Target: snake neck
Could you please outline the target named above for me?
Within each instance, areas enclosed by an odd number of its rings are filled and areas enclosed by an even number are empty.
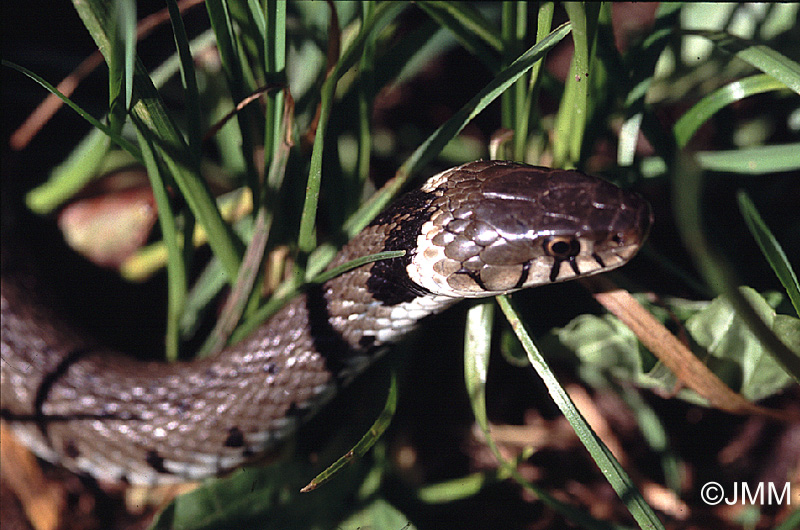
[[[384,251],[404,250],[405,256],[378,261],[355,269],[326,283],[319,292],[310,291],[306,299],[311,321],[331,326],[326,330],[320,330],[322,336],[340,337],[339,351],[363,352],[397,340],[412,329],[423,317],[440,312],[459,300],[452,297],[435,295],[410,279],[407,270],[417,250],[417,238],[421,226],[430,219],[436,194],[415,190],[403,196],[380,215],[354,239],[343,248],[331,264],[335,267],[355,258]]]
[[[175,364],[141,362],[120,353],[101,349],[32,298],[24,285],[4,279],[2,290],[2,413],[23,441],[42,457],[76,470],[87,471],[101,480],[151,484],[203,478],[239,466],[293,433],[299,423],[336,393],[336,389],[365,369],[381,347],[411,330],[420,319],[457,301],[448,297],[418,296],[422,288],[414,287],[403,270],[411,256],[364,265],[304,292],[244,340],[212,358]],[[401,249],[413,236],[400,225],[385,226],[395,217],[382,216],[342,250],[332,266],[375,252]],[[412,198],[413,207],[425,208],[426,197]]]

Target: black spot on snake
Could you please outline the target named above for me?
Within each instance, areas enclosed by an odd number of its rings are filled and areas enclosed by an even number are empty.
[[[157,451],[153,450],[149,450],[146,455],[145,460],[148,465],[154,470],[159,473],[166,474],[171,473],[164,467],[164,458],[159,455]]]
[[[244,441],[244,435],[242,431],[237,427],[231,427],[228,432],[227,438],[225,440],[223,445],[226,447],[243,447],[245,442]]]
[[[363,335],[359,340],[359,346],[365,349],[369,349],[374,347],[376,341],[376,337],[372,335]]]
[[[319,284],[308,288],[306,295],[306,308],[308,312],[309,326],[316,351],[324,357],[326,366],[331,373],[338,374],[346,367],[346,359],[351,356],[353,348],[344,338],[340,332],[333,327],[327,300],[324,289]]]
[[[75,443],[71,440],[67,440],[63,445],[63,452],[67,457],[72,458],[76,458],[80,456],[80,452]]]
[[[80,348],[69,352],[61,359],[57,366],[43,377],[37,389],[34,404],[34,410],[37,426],[42,436],[52,448],[52,443],[50,439],[47,426],[48,422],[43,410],[44,404],[48,397],[51,390],[58,380],[65,375],[71,366],[93,350],[90,348]]]
[[[279,371],[278,367],[276,363],[269,362],[264,365],[263,369],[264,373],[270,374],[272,375],[276,375]]]
[[[372,222],[370,226],[381,225],[391,226],[386,238],[383,251],[414,249],[417,246],[417,236],[423,224],[429,220],[433,212],[431,203],[435,196],[433,193],[416,190],[406,194],[388,208]],[[412,301],[417,297],[429,295],[431,293],[414,282],[407,275],[406,268],[414,256],[409,251],[405,256],[375,262],[372,266],[370,276],[367,282],[367,288],[374,298],[390,306]],[[393,222],[400,212],[417,212],[408,222],[399,223]]]

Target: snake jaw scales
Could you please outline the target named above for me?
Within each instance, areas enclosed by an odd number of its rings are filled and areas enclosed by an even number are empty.
[[[630,261],[645,239],[653,216],[646,201],[597,178],[575,171],[555,170],[510,162],[478,161],[444,171],[400,199],[340,251],[331,266],[383,250],[406,250],[405,256],[362,266],[310,290],[290,303],[246,339],[213,358],[174,364],[144,362],[100,348],[64,323],[54,312],[37,304],[16,277],[2,276],[2,347],[0,385],[3,417],[23,440],[41,456],[104,480],[148,484],[195,480],[240,466],[291,434],[299,422],[331,398],[337,388],[364,369],[379,346],[399,339],[425,317],[468,297],[481,297],[602,272]]]

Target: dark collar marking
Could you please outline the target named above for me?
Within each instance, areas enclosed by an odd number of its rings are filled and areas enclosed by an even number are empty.
[[[371,225],[386,225],[389,229],[383,251],[406,250],[406,255],[398,258],[378,261],[373,264],[370,270],[371,274],[367,282],[367,289],[374,297],[385,305],[392,306],[412,301],[420,296],[426,296],[432,293],[411,280],[408,276],[406,268],[411,262],[417,245],[417,238],[423,224],[430,219],[435,209],[431,206],[435,193],[415,190],[404,195],[374,220]],[[401,223],[396,220],[405,217]]]

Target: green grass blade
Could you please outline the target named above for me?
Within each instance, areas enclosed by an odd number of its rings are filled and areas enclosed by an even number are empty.
[[[731,104],[753,95],[776,90],[786,90],[786,84],[766,74],[759,74],[750,77],[738,80],[721,87],[702,99],[686,112],[675,124],[673,129],[675,138],[679,148],[685,147],[700,127],[712,116],[721,109]]]
[[[790,512],[788,516],[784,519],[782,523],[775,527],[774,530],[794,530],[800,526],[800,509],[797,509],[791,512]]]
[[[781,145],[766,145],[740,149],[732,151],[702,151],[695,154],[698,164],[704,169],[712,171],[754,175],[794,171],[800,169],[800,158],[798,154],[800,150],[800,143]]]
[[[484,434],[487,444],[495,455],[501,465],[508,465],[491,437],[488,418],[486,414],[486,397],[485,386],[488,372],[494,307],[490,302],[484,301],[473,306],[468,310],[465,337],[464,370],[466,388],[476,422]]]
[[[98,120],[85,111],[62,93],[54,86],[36,74],[23,67],[7,61],[3,60],[2,65],[14,69],[35,81],[50,92],[58,97],[68,106],[82,117],[93,126],[101,131],[105,134],[115,143],[127,151],[139,161],[142,161],[142,154],[136,146],[126,139],[114,131],[107,125]]]
[[[423,485],[416,492],[419,499],[428,504],[440,504],[462,500],[467,500],[480,492],[484,486],[490,484],[496,480],[495,476],[489,474],[484,472],[480,472],[436,483]]]
[[[375,39],[367,39],[359,66],[361,78],[356,94],[358,111],[357,128],[357,157],[355,173],[360,186],[367,182],[369,177],[372,146],[371,124],[372,106],[375,90],[375,68],[376,46]],[[361,3],[363,19],[370,18],[375,6],[372,0]]]
[[[48,214],[72,197],[94,178],[108,152],[111,142],[110,137],[103,131],[99,129],[94,129],[83,138],[79,144],[71,153],[68,158],[53,170],[46,182],[30,191],[26,196],[26,205],[34,212],[38,214]]]
[[[337,276],[354,268],[370,263],[381,260],[395,258],[404,256],[407,251],[401,250],[399,251],[385,251],[360,257],[321,273],[313,278],[309,283],[316,284],[321,284]]]
[[[283,290],[275,294],[268,302],[248,316],[246,321],[231,335],[231,342],[237,342],[245,337],[271,316],[287,302],[299,293],[302,287],[299,283],[286,283]],[[404,256],[406,251],[386,251],[374,254],[363,256],[321,273],[310,280],[308,284],[320,284],[349,270],[376,261]]]
[[[127,118],[127,114],[132,102],[132,90],[137,37],[136,32],[136,6],[134,1],[128,0],[121,0],[112,5],[112,22],[109,28],[110,39],[112,44],[105,54],[106,59],[109,69],[109,110],[108,117],[111,128],[117,132],[121,131]]]
[[[525,93],[524,101],[515,125],[513,143],[515,160],[525,161],[525,152],[533,115],[534,101],[538,100],[541,70],[544,64],[544,60],[539,60],[533,66],[530,73],[529,84]],[[555,6],[554,2],[538,2],[536,41],[538,42],[545,38],[551,31]]]
[[[786,291],[797,315],[800,316],[800,283],[784,251],[763,220],[752,201],[746,192],[740,190],[737,194],[737,198],[740,210],[750,231],[773,270]]]
[[[600,10],[600,4],[575,2],[566,2],[564,6],[570,19],[574,46],[574,53],[565,85],[563,100],[560,104],[555,126],[553,146],[554,167],[575,167],[580,159],[583,138],[589,113],[589,77],[592,67],[594,43]]]
[[[226,74],[233,97],[238,101],[254,88],[246,86],[241,66],[242,58],[240,57],[228,3],[223,0],[210,0],[205,2],[211,25],[217,39],[217,47],[219,51],[221,63]]]
[[[541,60],[534,64],[529,76],[527,87],[520,86],[519,91],[521,99],[514,123],[514,132],[512,158],[516,160],[525,161],[528,141],[528,133],[532,127],[531,120],[538,115],[538,110],[534,112],[534,101],[538,101],[539,87],[539,75],[545,62]],[[552,2],[540,2],[535,5],[537,10],[536,21],[536,43],[545,38],[553,28],[553,13],[556,5]]]
[[[565,23],[554,30],[546,37],[530,48],[508,67],[499,74],[455,114],[420,145],[404,163],[398,172],[404,182],[408,175],[416,173],[425,165],[473,119],[506,90],[510,86],[529,70],[551,49],[569,33],[571,27],[569,23]]]
[[[247,249],[235,283],[218,320],[200,352],[201,356],[213,355],[222,350],[232,332],[244,314],[248,303],[255,304],[260,300],[260,293],[254,287],[260,271],[272,226],[277,200],[277,192],[284,179],[291,146],[288,142],[280,142],[270,162],[267,180],[273,192],[262,202],[254,221],[249,244]],[[278,132],[278,138],[287,138],[293,123],[291,110],[284,112],[284,120]]]
[[[416,4],[441,26],[451,31],[461,45],[468,51],[476,57],[492,72],[497,73],[499,69],[498,55],[503,46],[500,36],[480,12],[470,4],[461,2],[424,1]]]
[[[497,297],[498,303],[527,354],[530,362],[544,382],[555,402],[617,494],[623,501],[641,528],[655,529],[664,528],[661,522],[618,462],[582,416],[541,355],[532,340],[510,299],[505,294]]]
[[[665,485],[679,497],[683,491],[682,482],[681,462],[671,446],[669,436],[664,422],[643,396],[638,389],[631,386],[610,381],[618,394],[635,415],[637,424],[647,444],[660,459],[662,472],[665,480]]]
[[[285,83],[286,53],[286,0],[267,0],[266,5],[264,51],[267,82],[274,83]],[[266,94],[265,103],[264,137],[265,173],[269,171],[269,161],[280,148],[281,138],[281,124],[282,116],[281,111],[284,105],[284,95],[282,91],[272,91]],[[265,194],[277,194],[279,190],[271,185],[269,189],[264,191]]]
[[[206,229],[212,251],[220,258],[229,279],[235,278],[241,261],[241,245],[228,225],[224,222],[206,183],[199,173],[199,169],[191,166],[191,157],[187,144],[174,122],[166,111],[158,93],[142,63],[137,59],[135,69],[132,113],[138,121],[142,133],[150,136],[157,155],[163,159],[167,172],[177,185],[199,223]],[[100,49],[107,50],[111,43],[109,38],[108,29],[113,22],[111,15],[111,2],[107,0],[95,0],[80,2],[76,0],[74,4],[82,20]]]
[[[245,76],[244,67],[247,63],[241,55],[234,22],[230,10],[236,7],[223,0],[210,0],[205,3],[211,25],[216,37],[216,42],[228,87],[235,104],[242,101],[254,91],[256,87],[250,78]],[[263,118],[257,115],[249,106],[236,113],[236,119],[239,125],[242,142],[241,148],[243,153],[242,159],[245,165],[247,183],[253,193],[254,198],[260,197],[260,188],[257,170],[252,156],[255,146],[252,131],[255,123]]]
[[[725,295],[738,313],[758,339],[796,380],[800,381],[800,354],[793,352],[764,321],[739,289],[739,281],[732,267],[720,253],[710,246],[703,229],[700,203],[702,184],[702,174],[689,158],[683,158],[673,172],[673,201],[677,225],[685,246],[690,253],[707,283],[717,292]]]
[[[176,0],[167,0],[167,5],[173,30],[174,38],[178,52],[181,80],[183,86],[188,126],[187,132],[189,148],[194,159],[194,163],[199,166],[201,144],[203,132],[202,121],[202,116],[199,93],[193,59],[190,48],[189,41]]]
[[[359,58],[368,39],[379,32],[407,6],[403,4],[390,2],[377,5],[369,19],[365,21],[361,30],[336,64],[333,70],[323,84],[320,105],[320,113],[316,135],[312,152],[306,191],[298,237],[298,245],[300,252],[300,266],[297,271],[302,276],[305,258],[316,246],[314,231],[322,174],[322,158],[326,137],[326,129],[334,99],[337,82],[346,71],[352,67]]]
[[[664,2],[659,5],[654,23],[650,33],[639,47],[633,49],[625,61],[631,71],[629,84],[621,89],[625,96],[626,120],[620,131],[617,160],[620,166],[629,166],[633,164],[639,139],[639,132],[646,106],[645,99],[654,79],[656,66],[659,59],[671,40],[680,17],[681,3]],[[621,84],[629,77],[622,65],[609,65],[610,61],[606,61],[606,67],[615,70],[609,73],[616,82]],[[598,53],[603,53],[605,57],[611,54],[617,54],[613,41],[609,40],[598,48]]]
[[[165,354],[167,359],[171,361],[177,361],[179,353],[180,327],[180,319],[185,305],[187,288],[187,275],[185,265],[182,259],[183,253],[178,229],[161,166],[156,157],[155,148],[149,135],[144,133],[138,122],[134,120],[137,125],[137,135],[145,161],[145,165],[153,194],[159,213],[158,217],[163,239],[168,251],[167,269],[168,281],[168,297],[167,320],[165,339]]]
[[[517,470],[516,463],[505,459],[490,434],[488,417],[486,413],[486,397],[485,388],[488,372],[494,310],[494,305],[486,300],[471,307],[467,314],[464,349],[464,373],[467,392],[476,422],[484,435],[484,440],[499,464],[498,478],[512,477],[520,486],[536,495],[542,502],[582,528],[601,530],[608,530],[608,524],[594,519],[586,513],[556,499],[521,475]],[[525,452],[520,456],[525,458]]]
[[[267,38],[267,22],[264,13],[264,11],[257,0],[247,0],[247,8],[254,24],[256,30],[259,34],[261,39],[266,42]]]
[[[411,175],[415,174],[430,161],[476,116],[503,93],[511,85],[529,70],[570,31],[570,23],[565,23],[557,28],[546,37],[529,49],[497,76],[423,142],[402,165],[398,170],[395,177],[385,187],[362,206],[345,225],[345,230],[352,236],[359,231],[386,206],[405,184]]]
[[[768,46],[761,44],[756,44],[751,41],[734,36],[725,32],[705,31],[690,31],[685,34],[697,35],[707,38],[717,47],[736,56],[785,85],[800,95],[800,64]]]
[[[398,396],[398,386],[396,374],[392,371],[389,389],[384,407],[370,428],[350,451],[321,472],[307,485],[300,490],[304,493],[312,491],[331,479],[339,471],[367,453],[380,438],[389,426],[397,408]]]
[[[132,103],[133,91],[133,81],[135,69],[136,51],[136,47],[138,39],[137,30],[137,13],[135,0],[131,0],[126,2],[117,2],[116,6],[124,6],[121,11],[125,37],[124,60],[124,99],[125,109],[130,109]]]
[[[523,156],[523,150],[527,137],[527,123],[530,113],[522,113],[525,106],[525,101],[530,81],[523,76],[514,83],[510,89],[504,92],[501,98],[501,123],[503,128],[514,131],[511,154],[511,159],[520,160]],[[504,2],[501,11],[501,33],[504,46],[502,54],[502,61],[503,67],[507,67],[521,52],[527,35],[528,1]]]
[[[202,316],[213,300],[227,284],[225,274],[218,259],[212,259],[195,280],[188,293],[180,324],[182,338],[185,340],[194,336],[199,326]]]

